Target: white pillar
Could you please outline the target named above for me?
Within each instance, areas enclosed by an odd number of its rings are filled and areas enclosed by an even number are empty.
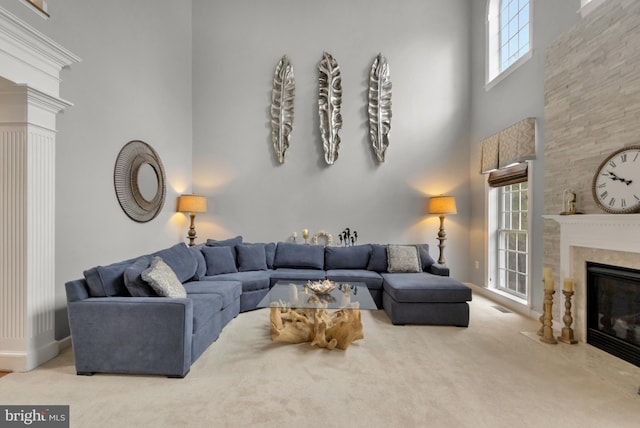
[[[55,338],[55,164],[56,114],[71,104],[59,98],[59,71],[79,59],[0,7],[0,77],[0,138],[0,369],[19,371],[30,370],[58,354],[58,345]]]

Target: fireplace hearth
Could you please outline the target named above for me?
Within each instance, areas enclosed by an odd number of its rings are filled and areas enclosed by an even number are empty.
[[[587,342],[609,353],[640,367],[640,270],[597,263],[588,262],[586,275],[587,279]]]

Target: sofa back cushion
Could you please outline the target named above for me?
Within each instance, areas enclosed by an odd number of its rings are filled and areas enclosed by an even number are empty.
[[[379,244],[370,244],[372,250],[367,269],[371,271],[380,272],[386,272],[388,267],[387,254],[387,245]]]
[[[137,258],[123,261],[104,266],[96,266],[83,272],[88,288],[90,297],[130,296],[124,282],[124,272],[126,268],[137,260]]]
[[[266,253],[265,244],[259,243],[254,243],[250,244],[241,244],[236,246],[236,252],[238,267],[238,271],[242,272],[249,271],[267,270]]]
[[[189,251],[192,253],[197,263],[196,273],[191,280],[198,281],[203,277],[206,276],[207,267],[202,250],[203,244],[193,246],[189,247]]]
[[[202,248],[207,267],[207,276],[217,275],[227,273],[233,273],[238,272],[235,262],[235,256],[234,258],[235,250],[231,247],[226,246],[216,247],[210,247],[206,246]]]
[[[198,266],[198,262],[185,243],[180,243],[156,252],[150,255],[153,256],[158,256],[174,271],[180,282],[185,282],[193,278],[196,273]]]
[[[325,270],[336,269],[366,269],[368,265],[372,249],[370,244],[366,244],[364,245],[360,245],[348,247],[333,247],[329,246],[325,247]]]
[[[324,246],[320,245],[294,244],[293,243],[279,242],[276,248],[274,263],[274,268],[291,268],[314,269],[324,269]]]
[[[429,252],[429,244],[417,244],[416,246],[418,250],[422,269],[424,272],[428,271],[431,265],[435,264],[435,260],[431,256]]]

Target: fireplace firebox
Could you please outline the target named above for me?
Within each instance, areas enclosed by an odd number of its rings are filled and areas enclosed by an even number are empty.
[[[640,367],[640,270],[589,262],[587,266],[587,342],[609,353]]]

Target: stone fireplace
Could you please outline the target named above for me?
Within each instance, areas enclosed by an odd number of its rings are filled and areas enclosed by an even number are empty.
[[[575,286],[575,293],[572,300],[573,324],[576,339],[585,343],[587,339],[587,262],[591,262],[626,268],[640,269],[640,214],[615,215],[611,214],[563,215],[545,215],[544,218],[556,221],[560,226],[560,272],[554,272],[554,278],[557,284],[554,305],[554,327],[559,330],[562,326],[562,316],[564,312],[564,297],[561,292],[563,280],[567,278],[573,279]]]

